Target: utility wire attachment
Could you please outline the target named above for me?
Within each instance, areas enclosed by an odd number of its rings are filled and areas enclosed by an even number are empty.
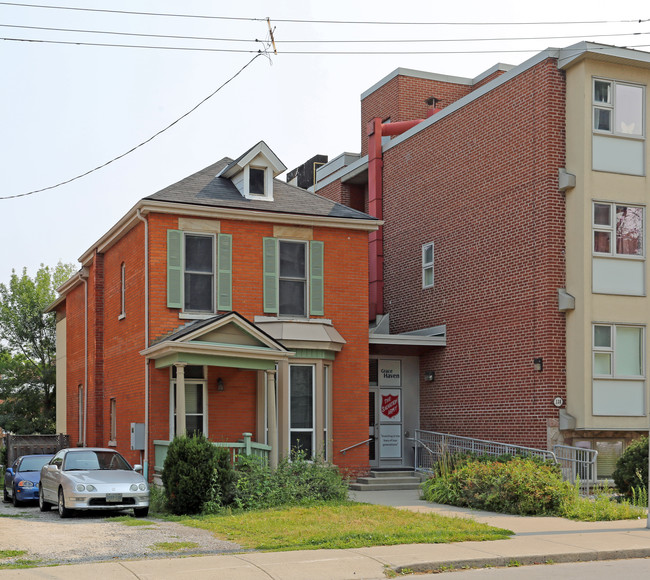
[[[271,25],[269,16],[266,18],[269,30],[270,37],[273,48],[274,55],[278,56],[277,55],[277,50],[276,46],[273,31],[274,33],[274,30]]]

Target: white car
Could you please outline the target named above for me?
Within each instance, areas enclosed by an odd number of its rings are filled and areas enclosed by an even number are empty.
[[[149,509],[149,487],[145,479],[141,474],[142,466],[136,465],[133,469],[121,454],[112,449],[94,448],[68,448],[60,451],[42,468],[39,492],[39,507],[41,511],[48,511],[53,505],[57,505],[60,518],[70,517],[77,510],[116,510],[133,509],[135,517],[146,517]]]

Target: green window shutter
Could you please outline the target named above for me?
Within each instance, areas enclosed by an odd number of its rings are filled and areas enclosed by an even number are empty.
[[[310,315],[324,315],[324,243],[320,241],[312,241],[310,244]]]
[[[232,311],[232,235],[228,234],[218,234],[217,245],[218,266],[217,309],[221,311]]]
[[[277,239],[273,238],[263,238],[263,267],[264,313],[278,313],[278,289],[277,244]]]
[[[182,285],[183,281],[182,260],[183,232],[179,230],[167,230],[167,306],[170,308],[182,308]]]

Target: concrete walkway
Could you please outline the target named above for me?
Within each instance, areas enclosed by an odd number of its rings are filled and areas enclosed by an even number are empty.
[[[495,526],[512,530],[516,534],[510,539],[496,541],[406,545],[340,550],[322,550],[266,553],[248,553],[180,558],[114,562],[17,570],[0,570],[0,579],[60,579],[101,577],[113,580],[132,579],[193,579],[197,577],[234,580],[242,579],[315,580],[384,579],[386,571],[408,569],[417,572],[468,567],[503,566],[516,562],[520,564],[570,562],[630,558],[650,557],[650,530],[645,519],[614,522],[576,522],[554,517],[525,517],[504,515],[426,503],[419,500],[417,491],[351,492],[352,499],[368,503],[394,506],[419,512],[434,512],[445,516],[468,517]]]

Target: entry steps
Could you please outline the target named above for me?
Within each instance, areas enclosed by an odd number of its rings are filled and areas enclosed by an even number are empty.
[[[349,489],[356,491],[375,491],[398,490],[412,490],[419,489],[421,483],[427,476],[411,470],[412,471],[371,471],[369,476],[357,478],[356,483],[349,484]]]

